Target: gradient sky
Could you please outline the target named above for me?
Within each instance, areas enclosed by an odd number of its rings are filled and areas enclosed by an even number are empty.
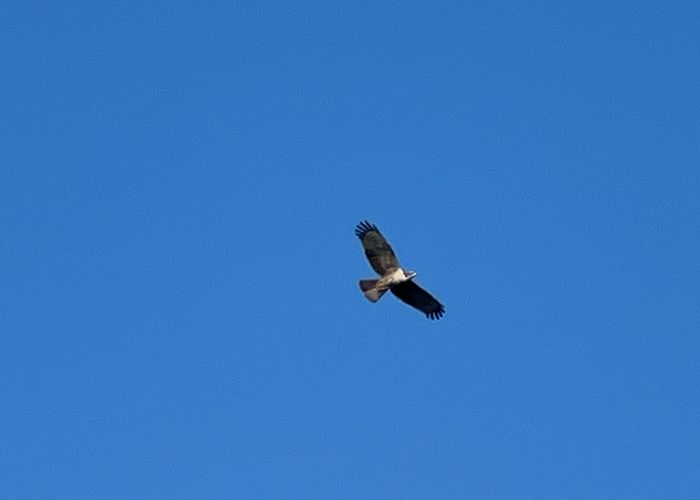
[[[0,437],[0,498],[177,498],[700,498],[700,9],[696,1],[476,2],[156,2],[5,2],[0,10]],[[361,294],[356,281],[373,275],[352,229],[364,218],[378,225],[417,280],[447,306],[444,318],[433,322],[389,295],[372,305]]]

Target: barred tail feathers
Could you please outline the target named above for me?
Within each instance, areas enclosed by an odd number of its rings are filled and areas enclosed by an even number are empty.
[[[390,289],[387,287],[377,287],[378,279],[367,279],[365,280],[360,280],[359,284],[361,289],[368,300],[372,302],[376,302]]]

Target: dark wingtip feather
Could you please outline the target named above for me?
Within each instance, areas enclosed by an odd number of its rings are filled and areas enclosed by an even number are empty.
[[[378,231],[377,227],[373,224],[371,224],[367,220],[360,222],[357,226],[355,230],[355,234],[362,240],[366,234],[370,231],[375,230],[373,231]]]
[[[440,319],[444,314],[445,310],[444,305],[440,304],[438,308],[428,313],[426,313],[426,317],[430,318],[431,320]]]

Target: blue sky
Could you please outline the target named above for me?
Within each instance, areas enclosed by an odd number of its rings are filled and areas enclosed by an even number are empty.
[[[698,498],[700,494],[700,229],[700,10],[696,1],[650,2],[613,2],[109,2],[6,2],[0,16],[0,215],[3,245],[0,261],[0,497],[9,498]],[[388,295],[375,305],[363,299],[356,281],[373,276],[352,229],[364,218],[378,225],[417,280],[446,305],[446,316],[434,322]]]

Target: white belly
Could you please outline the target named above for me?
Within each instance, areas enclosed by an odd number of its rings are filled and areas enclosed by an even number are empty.
[[[385,277],[387,286],[391,286],[407,281],[407,279],[403,270],[400,268],[395,271],[389,275]]]

